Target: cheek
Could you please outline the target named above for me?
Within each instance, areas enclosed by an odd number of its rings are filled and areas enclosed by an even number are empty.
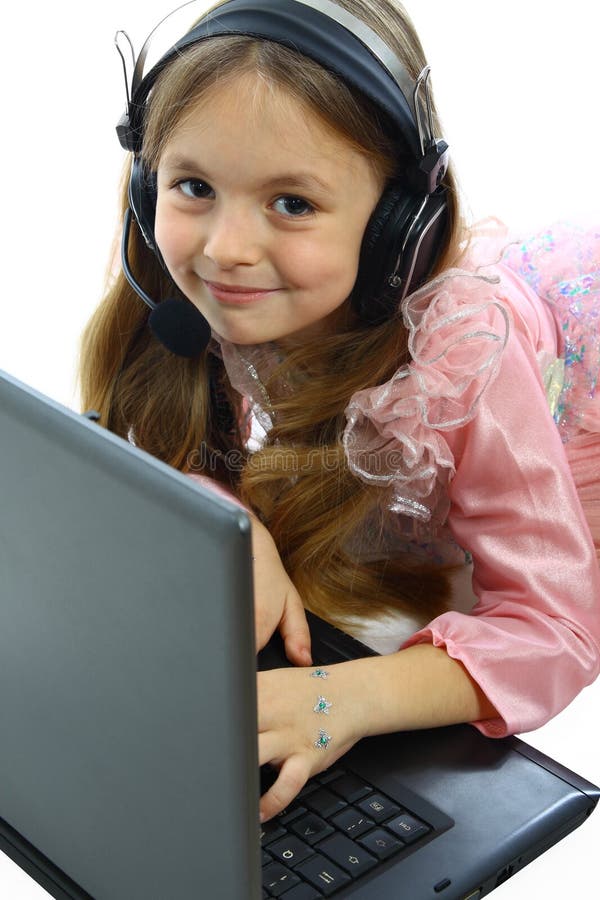
[[[321,283],[325,280],[334,279],[350,283],[350,288],[353,286],[357,272],[362,236],[356,230],[337,229],[333,234],[320,234],[318,242],[312,239],[302,243],[296,241],[289,247],[289,252],[280,254],[289,271],[293,270],[303,282]]]
[[[174,213],[165,203],[161,203],[159,195],[156,212],[155,227],[155,237],[157,245],[165,262],[169,268],[175,267],[182,262],[186,255],[187,250],[186,241],[186,229],[181,217]]]
[[[321,289],[328,293],[332,291],[344,298],[350,294],[356,280],[362,237],[352,233],[338,234],[333,240],[321,242],[298,257],[297,262],[297,269],[307,286]]]

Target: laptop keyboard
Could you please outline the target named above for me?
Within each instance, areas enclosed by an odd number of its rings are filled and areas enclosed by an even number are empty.
[[[432,836],[436,829],[406,808],[346,769],[337,767],[311,779],[289,808],[261,826],[263,898],[282,897],[286,900],[312,900],[331,896],[355,880],[402,851]],[[268,774],[261,770],[262,793],[269,787]]]

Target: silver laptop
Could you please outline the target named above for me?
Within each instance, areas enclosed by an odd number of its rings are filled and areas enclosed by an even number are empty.
[[[284,814],[258,828],[258,794],[271,775],[257,763],[255,673],[249,521],[241,510],[91,422],[0,372],[0,847],[56,898],[107,900],[250,900],[280,896],[288,900],[330,897],[464,900],[484,896],[584,821],[597,804],[599,789],[516,738],[490,741],[468,725],[364,740],[308,786]],[[326,664],[372,652],[349,637],[311,616],[314,662]],[[261,667],[286,664],[276,638],[260,656]]]

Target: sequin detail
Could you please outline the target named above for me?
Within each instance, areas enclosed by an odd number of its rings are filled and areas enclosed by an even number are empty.
[[[600,231],[558,224],[529,239],[508,248],[504,261],[531,286],[534,291],[549,304],[560,330],[564,345],[562,360],[564,367],[561,388],[557,395],[557,370],[543,370],[550,408],[564,443],[585,425],[586,409],[597,393],[600,370]]]

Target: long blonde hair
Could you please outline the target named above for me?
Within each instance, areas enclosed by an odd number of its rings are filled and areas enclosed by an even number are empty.
[[[157,342],[146,326],[149,311],[119,271],[110,281],[103,300],[82,336],[80,378],[83,407],[99,411],[101,424],[186,473],[199,457],[218,463],[206,473],[229,486],[265,522],[278,546],[281,557],[307,608],[340,625],[353,615],[379,615],[394,609],[409,610],[426,621],[444,608],[448,594],[446,571],[436,566],[417,562],[400,548],[390,557],[363,562],[355,550],[361,527],[381,506],[381,489],[364,485],[348,469],[340,440],[345,423],[344,409],[354,391],[385,382],[408,358],[406,331],[399,317],[376,327],[360,327],[345,303],[335,332],[290,352],[284,363],[287,372],[303,373],[299,391],[281,395],[277,390],[279,371],[266,383],[274,423],[261,448],[250,457],[245,447],[242,400],[229,384],[221,360],[209,350],[193,361],[172,355]],[[401,174],[407,150],[391,141],[381,128],[376,107],[318,64],[278,44],[245,36],[220,36],[189,47],[161,73],[150,98],[142,154],[148,168],[155,170],[167,140],[182,118],[211,86],[253,71],[306,106],[375,164],[385,179]],[[421,44],[402,6],[392,0],[337,0],[338,4],[366,22],[393,49],[414,79],[426,64]],[[173,284],[134,227],[130,242],[130,258],[148,293],[158,300],[173,296]],[[444,270],[458,255],[462,233],[456,184],[451,167],[444,180],[449,196],[450,225],[436,271]],[[235,451],[245,463],[239,472],[217,461],[226,460],[228,451]],[[295,458],[293,475],[281,461]],[[123,211],[127,208],[126,177],[123,187]],[[438,134],[442,132],[434,109],[434,125]]]

